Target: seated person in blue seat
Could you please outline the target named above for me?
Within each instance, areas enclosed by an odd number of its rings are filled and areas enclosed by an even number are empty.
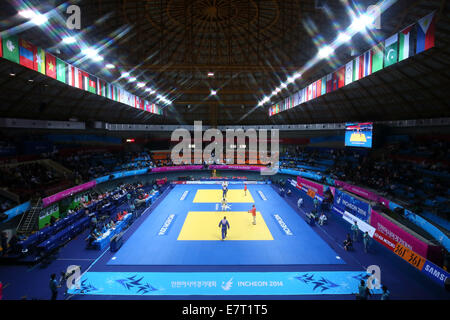
[[[91,232],[87,238],[86,240],[88,240],[88,244],[90,245],[100,237],[101,237],[101,234],[97,229],[96,227],[95,229],[91,231]]]

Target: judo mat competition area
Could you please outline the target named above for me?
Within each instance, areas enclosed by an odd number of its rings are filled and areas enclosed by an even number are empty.
[[[353,295],[360,281],[369,277],[365,269],[353,262],[348,263],[320,236],[304,220],[297,211],[282,198],[272,186],[264,184],[249,184],[246,193],[243,184],[231,184],[227,193],[227,208],[222,208],[222,185],[186,185],[175,185],[156,207],[147,209],[138,225],[130,228],[127,240],[117,252],[106,251],[82,274],[80,285],[69,290],[74,299],[135,296],[224,296],[341,295]],[[225,216],[230,225],[226,238],[222,241],[220,222]],[[256,205],[256,225],[250,212],[252,205]],[[380,293],[378,288],[373,293]]]

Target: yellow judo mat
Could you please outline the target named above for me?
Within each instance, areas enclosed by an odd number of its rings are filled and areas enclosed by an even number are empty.
[[[195,203],[220,203],[222,200],[223,191],[220,189],[198,189],[193,201]],[[228,203],[254,203],[254,200],[249,190],[248,189],[245,196],[244,189],[232,189],[228,190],[226,198]]]
[[[257,210],[256,219],[256,225],[252,225],[253,219],[252,214],[245,211],[214,211],[210,212],[204,211],[196,211],[192,212],[188,212],[182,228],[178,236],[177,240],[221,240],[221,229],[218,224],[225,215],[229,222],[230,226],[225,240],[273,240],[272,235],[265,222],[261,214]]]

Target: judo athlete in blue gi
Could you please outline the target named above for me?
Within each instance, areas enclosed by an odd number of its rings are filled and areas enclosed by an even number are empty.
[[[228,192],[228,188],[225,184],[223,187],[223,196],[221,197],[226,198],[227,190]]]
[[[222,239],[223,241],[226,237],[227,233],[227,229],[231,228],[230,227],[230,225],[225,216],[224,217],[221,221],[220,220],[219,227],[222,227]]]

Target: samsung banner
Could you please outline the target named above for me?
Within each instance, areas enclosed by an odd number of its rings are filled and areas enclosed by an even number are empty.
[[[346,193],[336,189],[334,197],[334,206],[338,209],[340,209],[336,211],[342,212],[347,211],[361,220],[365,221],[369,221],[370,213],[370,208],[369,204],[354,197],[353,197]]]

